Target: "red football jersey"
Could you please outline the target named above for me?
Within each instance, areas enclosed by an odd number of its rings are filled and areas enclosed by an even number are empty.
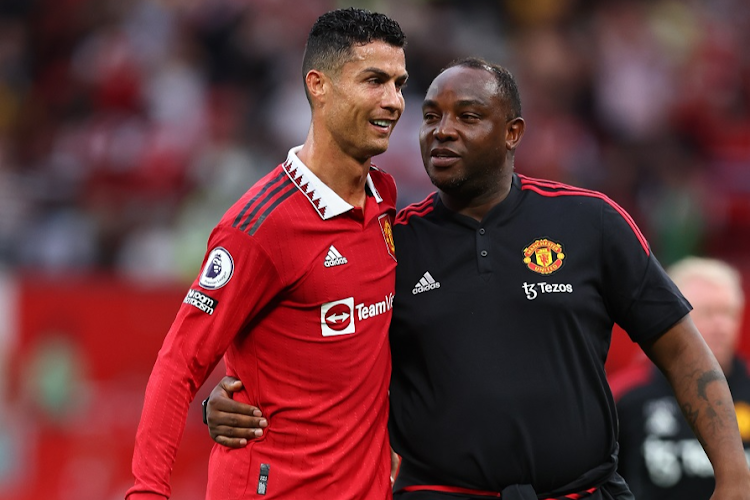
[[[396,262],[391,227],[395,212],[396,187],[391,176],[372,167],[367,180],[367,197],[364,209],[352,207],[325,185],[296,157],[294,148],[285,162],[259,181],[228,211],[211,234],[203,270],[190,289],[163,344],[149,380],[133,458],[134,486],[127,492],[131,500],[156,494],[170,496],[169,478],[191,400],[223,354],[229,374],[242,379],[244,387],[234,398],[260,407],[269,423],[263,437],[240,450],[215,445],[209,461],[208,499],[363,499],[382,500],[391,497],[389,442],[387,432],[388,392],[391,366],[388,333],[393,300]]]

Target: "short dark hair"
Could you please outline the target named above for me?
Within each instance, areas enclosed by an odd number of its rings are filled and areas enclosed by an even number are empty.
[[[311,69],[318,69],[324,71],[332,71],[337,69],[351,57],[353,45],[363,45],[376,41],[382,41],[395,47],[406,47],[406,37],[397,22],[382,14],[371,12],[367,10],[350,7],[331,11],[320,16],[312,27],[307,40],[302,64],[303,80]]]
[[[488,71],[494,75],[498,84],[499,96],[508,103],[510,116],[507,119],[517,118],[522,116],[522,111],[520,95],[515,79],[509,70],[497,64],[491,63],[481,58],[475,57],[468,57],[455,60],[450,63],[439,72],[441,73],[453,67],[466,67]]]

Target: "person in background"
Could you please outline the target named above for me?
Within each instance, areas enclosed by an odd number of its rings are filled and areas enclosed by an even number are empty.
[[[424,99],[419,139],[424,167],[437,192],[399,212],[393,229],[398,262],[390,337],[393,367],[390,389],[391,411],[389,425],[391,445],[401,459],[393,495],[401,500],[443,500],[495,498],[506,500],[556,499],[625,500],[634,497],[618,472],[617,413],[604,370],[614,323],[620,324],[667,376],[685,414],[718,472],[714,499],[750,500],[750,472],[747,468],[726,378],[689,316],[691,306],[667,276],[631,216],[604,194],[554,182],[530,178],[514,172],[514,154],[526,128],[516,81],[504,67],[475,58],[454,61],[433,80]],[[261,432],[264,436],[273,433],[273,417],[260,425],[267,411],[262,402],[252,407],[229,399],[226,379],[212,391],[207,408],[211,436],[230,446],[241,446]],[[241,381],[255,386],[259,381],[251,377]]]
[[[135,483],[126,494],[129,500],[170,498],[169,479],[191,400],[223,355],[228,373],[254,382],[235,395],[240,400],[262,404],[270,421],[269,432],[243,451],[216,446],[210,457],[207,499],[383,500],[391,497],[390,471],[391,459],[387,430],[389,381],[391,368],[388,334],[394,294],[395,260],[391,229],[395,215],[396,189],[393,177],[371,166],[371,158],[387,150],[391,133],[405,108],[402,89],[408,77],[405,64],[405,36],[396,22],[381,14],[351,8],[332,11],[320,16],[309,33],[302,66],[305,89],[313,113],[305,144],[290,150],[287,159],[257,183],[228,210],[210,236],[202,273],[195,279],[167,335],[148,382],[132,465]]]
[[[715,485],[714,470],[702,447],[681,415],[679,406],[665,377],[653,366],[647,363],[641,363],[617,373],[610,380],[620,419],[620,472],[627,481],[638,500],[709,500]],[[750,463],[750,372],[746,363],[736,353],[740,337],[742,317],[745,303],[740,272],[723,261],[707,258],[687,257],[671,266],[667,272],[694,308],[691,315],[697,328],[716,357],[729,384],[747,458]]]

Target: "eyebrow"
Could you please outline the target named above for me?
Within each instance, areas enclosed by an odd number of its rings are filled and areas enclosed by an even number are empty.
[[[487,106],[487,103],[485,101],[477,99],[465,99],[457,101],[456,106],[458,107],[481,106]]]
[[[369,67],[362,70],[361,73],[369,73],[374,74],[382,78],[386,79],[390,79],[391,75],[379,68],[375,67]],[[403,73],[405,74],[400,75],[395,78],[397,80],[401,79],[405,80],[408,79],[408,73]]]
[[[463,99],[456,102],[455,107],[464,108],[466,107],[477,106],[487,107],[488,105],[486,102],[478,99]],[[437,106],[436,101],[432,100],[424,100],[422,107],[432,107]]]

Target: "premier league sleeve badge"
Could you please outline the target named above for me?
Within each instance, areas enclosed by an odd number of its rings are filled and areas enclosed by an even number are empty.
[[[233,259],[229,252],[223,247],[217,247],[212,250],[209,255],[199,280],[199,285],[205,289],[212,290],[218,289],[226,285],[230,280],[233,274],[234,268],[234,264]]]

